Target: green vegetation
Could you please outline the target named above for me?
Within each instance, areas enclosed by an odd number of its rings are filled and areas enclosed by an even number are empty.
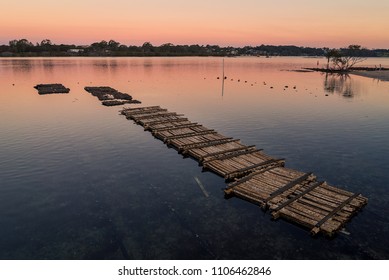
[[[336,71],[348,71],[357,64],[365,60],[366,55],[369,51],[367,49],[363,48],[359,45],[351,45],[347,48],[341,49],[340,50],[334,49],[328,50],[325,55],[327,59],[327,70]],[[330,68],[329,64],[330,59],[333,64]]]
[[[43,40],[39,43],[34,44],[26,39],[11,40],[8,45],[0,45],[0,56],[24,56],[28,57],[33,56],[326,56],[328,60],[328,69],[330,60],[334,63],[336,55],[345,53],[349,48],[343,49],[315,48],[292,46],[276,46],[268,45],[237,47],[221,47],[217,45],[176,45],[169,43],[163,44],[159,46],[154,46],[150,42],[146,42],[141,46],[127,46],[113,40],[96,42],[88,46],[62,44],[58,45],[54,44],[48,39]],[[389,56],[389,49],[380,49],[368,50],[356,45],[352,45],[360,48],[353,50],[358,52],[358,57],[376,57]],[[346,61],[336,60],[337,67],[347,66],[351,60]]]

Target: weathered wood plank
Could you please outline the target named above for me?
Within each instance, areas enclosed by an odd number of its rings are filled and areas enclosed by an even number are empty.
[[[178,125],[169,127],[165,127],[161,128],[152,129],[152,132],[153,134],[162,132],[167,131],[175,130],[183,128],[190,128],[203,126],[197,123],[190,123],[188,124]]]
[[[202,161],[206,161],[211,158],[217,156],[221,155],[225,155],[231,153],[240,151],[253,150],[255,149],[255,145],[249,146],[243,146],[242,144],[242,146],[235,148],[228,149],[224,150],[221,150],[209,153],[201,157],[203,158],[200,159],[201,163]]]
[[[155,112],[157,113],[148,114],[130,115],[130,119],[132,119],[136,121],[144,120],[149,119],[157,118],[161,117],[174,116],[183,116],[183,114],[178,114],[174,112]]]
[[[170,136],[165,137],[164,142],[170,143],[171,141],[171,140],[188,137],[202,135],[213,134],[217,134],[217,132],[213,130],[206,130],[204,131],[194,132],[182,134]]]
[[[312,234],[320,232],[330,235],[337,231],[362,207],[367,203],[367,199],[359,195],[329,185],[325,182],[316,182],[316,177],[311,173],[305,173],[284,167],[285,159],[275,159],[263,153],[254,146],[248,146],[241,144],[239,139],[234,139],[220,134],[197,123],[190,122],[187,118],[183,118],[178,114],[156,106],[142,108],[124,109],[122,113],[150,130],[155,137],[168,142],[184,154],[189,154],[203,164],[203,167],[228,179],[235,179],[235,182],[228,184],[224,191],[226,195],[234,194],[235,196],[264,207],[269,207],[274,219],[281,217],[287,220],[310,229]]]
[[[55,84],[39,84],[33,87],[38,90],[38,92],[40,95],[47,94],[68,93],[70,92],[70,89],[65,87],[64,85],[57,83]]]
[[[359,196],[359,194],[355,194],[351,196],[343,202],[326,216],[319,221],[311,231],[312,234],[316,234],[320,231],[320,227],[328,220],[330,219],[340,210],[352,200],[358,196]]]
[[[140,124],[146,128],[147,128],[151,125],[160,124],[169,123],[185,121],[189,121],[188,120],[187,118],[173,118],[171,119],[158,120],[147,122],[143,122]]]
[[[304,191],[290,199],[282,204],[278,206],[274,209],[271,210],[273,211],[272,214],[273,218],[276,218],[278,214],[279,210],[280,210],[288,205],[294,201],[298,199],[307,193],[318,187],[324,183],[325,182],[316,182],[305,189]]]
[[[314,174],[310,173],[307,173],[302,176],[292,181],[284,186],[280,188],[276,191],[270,194],[270,196],[265,200],[265,204],[272,199],[277,196],[288,190],[298,184],[301,183],[306,180]]]
[[[180,149],[183,153],[184,155],[185,151],[186,150],[187,150],[195,148],[209,146],[222,143],[226,143],[228,141],[240,141],[238,140],[233,140],[233,138],[229,137],[224,137],[224,138],[206,141],[190,144],[191,143],[187,144],[181,146]]]
[[[259,151],[263,151],[260,149],[256,149],[255,146],[252,146],[244,148],[236,149],[235,149],[232,151],[226,151],[218,153],[212,153],[215,155],[207,155],[207,157],[203,160],[203,164],[211,162],[211,161],[220,160],[231,158],[242,155],[254,153]]]
[[[251,172],[259,168],[267,167],[269,165],[275,165],[281,163],[279,162],[284,162],[284,159],[271,159],[257,164],[251,165],[250,166],[235,170],[225,175],[226,180],[227,179],[231,179],[235,177],[243,176],[243,175]]]

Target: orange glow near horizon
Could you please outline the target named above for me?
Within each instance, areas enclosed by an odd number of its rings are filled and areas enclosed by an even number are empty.
[[[25,38],[35,43],[47,38],[56,44],[65,43],[83,44],[112,39],[126,45],[140,45],[147,41],[155,45],[166,43],[181,44],[217,44],[223,46],[238,46],[268,44],[277,45],[291,45],[321,47],[342,47],[351,44],[358,44],[370,48],[389,48],[389,35],[387,37],[389,4],[388,0],[374,0],[369,2],[358,0],[329,0],[325,2],[300,0],[293,1],[281,0],[269,3],[254,0],[228,1],[215,0],[211,1],[199,0],[192,3],[177,0],[165,1],[160,0],[138,1],[112,0],[113,1],[89,0],[79,1],[71,0],[59,2],[44,0],[29,1],[25,0],[16,0],[2,5],[3,14],[0,20],[0,44],[8,44],[9,40]]]

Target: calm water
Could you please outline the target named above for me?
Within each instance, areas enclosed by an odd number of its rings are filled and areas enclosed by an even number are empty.
[[[357,76],[343,77],[293,71],[305,66],[316,66],[318,58],[226,58],[224,90],[222,84],[222,60],[218,58],[35,58],[31,59],[0,59],[0,259],[305,259],[388,259],[389,255],[389,171],[389,83]],[[118,115],[119,107],[103,107],[98,100],[83,90],[84,86],[106,85],[131,94],[143,102],[143,106],[158,105],[186,115],[192,121],[196,121],[225,135],[241,139],[243,143],[263,148],[268,155],[287,158],[287,167],[314,172],[319,178],[353,192],[360,192],[369,198],[369,203],[346,227],[348,234],[339,234],[336,238],[310,237],[307,231],[284,221],[272,221],[268,213],[263,213],[257,206],[236,198],[225,200],[223,196],[224,180],[210,172],[202,172],[196,161],[181,156],[138,126]],[[36,83],[62,83],[71,89],[69,94],[39,96],[33,87]],[[389,59],[369,59],[363,64],[389,66]],[[205,197],[195,181],[198,177],[211,196]]]

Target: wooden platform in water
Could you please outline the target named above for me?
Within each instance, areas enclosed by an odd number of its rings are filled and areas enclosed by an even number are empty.
[[[84,89],[88,92],[95,96],[101,101],[102,101],[102,105],[107,106],[114,106],[127,104],[132,103],[141,103],[141,102],[137,100],[133,100],[131,95],[124,93],[120,92],[117,90],[107,86],[101,86],[99,87],[85,87]]]
[[[36,89],[37,89],[39,94],[46,94],[65,93],[69,93],[70,89],[65,87],[64,85],[58,83],[54,84],[39,84],[33,87]]]
[[[204,168],[222,176],[227,180],[236,180],[226,186],[225,192],[226,196],[235,196],[256,204],[265,209],[269,209],[274,219],[281,218],[310,229],[311,234],[322,232],[327,235],[332,235],[343,228],[344,224],[367,203],[367,199],[360,194],[356,194],[331,186],[325,182],[318,182],[315,175],[311,173],[306,173],[284,167],[285,160],[273,158],[254,146],[247,146],[241,143],[239,139],[228,137],[197,123],[193,123],[181,115],[158,106],[137,108],[127,108],[120,111],[123,115],[141,125],[148,130],[157,138],[174,147],[182,153],[190,156],[199,161]]]

